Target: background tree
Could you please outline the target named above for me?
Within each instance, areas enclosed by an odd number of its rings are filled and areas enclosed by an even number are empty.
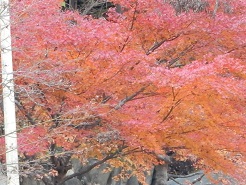
[[[229,174],[243,183],[245,174],[245,89],[245,42],[244,37],[245,1],[230,1],[231,12],[224,12],[223,8],[218,8],[213,17],[214,1],[207,1],[205,11],[177,11],[172,3],[160,1],[143,1],[139,0],[111,1],[115,4],[121,4],[126,11],[122,14],[117,13],[113,7],[107,11],[107,18],[94,19],[91,15],[82,15],[75,11],[60,11],[60,1],[23,0],[13,2],[13,41],[15,49],[14,55],[17,90],[16,104],[18,108],[19,140],[23,161],[28,160],[33,155],[40,165],[45,160],[51,160],[47,167],[42,170],[32,168],[31,175],[41,175],[45,182],[45,173],[56,175],[52,184],[58,184],[78,174],[63,178],[64,173],[68,168],[67,160],[77,156],[84,164],[91,156],[99,159],[98,165],[107,161],[114,167],[120,166],[138,176],[140,181],[144,181],[143,171],[150,169],[153,164],[159,164],[160,160],[168,161],[165,152],[170,149],[176,153],[176,158],[184,160],[190,158],[197,162],[197,166],[207,171],[216,170]],[[59,167],[60,155],[66,158],[62,171]],[[24,169],[33,167],[25,162]],[[95,167],[89,166],[83,173]]]

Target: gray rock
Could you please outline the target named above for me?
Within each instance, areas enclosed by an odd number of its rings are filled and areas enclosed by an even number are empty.
[[[76,178],[73,178],[69,180],[64,183],[64,185],[83,185],[81,181],[80,180]]]
[[[139,183],[136,177],[135,176],[131,176],[129,180],[127,181],[126,185],[139,185]]]
[[[109,177],[106,185],[126,185],[127,181],[127,179],[121,179],[118,181],[114,180],[113,177],[115,177],[121,173],[121,168],[114,168],[110,174],[110,175]],[[101,183],[100,185],[102,185]]]
[[[110,172],[104,172],[104,170],[109,166],[106,164],[102,164],[99,168],[95,168],[90,171],[87,176],[87,179],[91,182],[95,183],[96,184],[102,185],[106,185],[110,176]]]
[[[151,184],[153,179],[154,168],[153,166],[152,170],[149,171],[151,172],[145,172],[146,182],[148,185],[150,185]]]
[[[38,180],[33,177],[22,177],[21,183],[19,184],[24,185],[46,185],[40,180]]]
[[[72,170],[76,173],[77,172],[83,167],[79,159],[75,158],[72,158],[71,161],[72,166]]]
[[[196,175],[190,177],[182,178],[177,178],[173,180],[169,180],[168,183],[168,185],[176,185],[180,184],[184,185],[186,184],[193,183],[194,185],[223,185],[223,183],[218,181],[218,180],[223,178],[224,179],[228,180],[229,184],[237,185],[239,183],[235,181],[235,180],[228,176],[224,175],[221,173],[212,173],[208,175],[203,176],[200,180],[196,180],[199,179],[203,173],[203,171],[198,171]],[[213,181],[214,179],[214,183]],[[195,182],[194,184],[193,182]],[[195,181],[198,181],[196,182]]]

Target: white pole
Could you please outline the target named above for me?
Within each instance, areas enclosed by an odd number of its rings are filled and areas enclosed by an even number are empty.
[[[1,22],[1,50],[2,72],[3,103],[4,119],[5,138],[6,156],[7,178],[7,185],[19,185],[19,176],[18,157],[17,142],[16,123],[15,104],[14,89],[13,72],[12,55],[11,40],[10,23],[10,19],[9,0],[1,0],[1,18],[0,16]]]

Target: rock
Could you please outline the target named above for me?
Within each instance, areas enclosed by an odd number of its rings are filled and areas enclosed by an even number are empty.
[[[224,175],[221,173],[212,173],[204,176],[199,180],[196,182],[194,182],[198,179],[202,176],[203,172],[204,171],[199,171],[195,173],[196,175],[190,177],[182,178],[177,178],[173,180],[170,179],[168,182],[168,185],[178,185],[178,183],[181,184],[189,184],[194,183],[192,184],[197,185],[221,185],[225,184],[221,181],[223,179],[229,182],[228,184],[238,185],[237,184],[239,183],[235,181],[235,180],[228,176]]]
[[[135,176],[131,176],[129,180],[127,181],[126,185],[139,185],[139,183],[136,177]]]
[[[146,182],[148,185],[150,185],[153,179],[154,167],[149,171],[151,172],[145,172]]]
[[[38,180],[36,178],[32,177],[22,177],[21,183],[19,184],[24,185],[46,185],[42,182],[44,181]]]
[[[76,173],[77,172],[83,167],[79,159],[75,158],[72,158],[71,161],[72,166],[72,170]]]
[[[69,180],[64,183],[64,185],[83,185],[83,184],[80,180],[76,178],[73,178]]]

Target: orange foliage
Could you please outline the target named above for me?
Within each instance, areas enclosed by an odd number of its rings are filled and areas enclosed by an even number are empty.
[[[172,148],[183,158],[194,156],[200,160],[200,165],[205,168],[220,170],[242,178],[245,173],[245,160],[246,148],[245,144],[246,102],[246,68],[244,60],[245,37],[245,25],[241,20],[245,14],[235,12],[228,14],[218,11],[215,18],[205,12],[196,13],[190,12],[177,15],[171,5],[160,1],[118,1],[128,9],[124,14],[117,14],[113,9],[109,10],[107,19],[93,19],[88,16],[82,16],[75,12],[60,12],[55,2],[45,5],[46,0],[42,0],[41,4],[33,3],[29,10],[33,16],[20,16],[18,12],[27,12],[17,2],[13,14],[14,23],[13,28],[15,50],[14,55],[18,96],[21,106],[17,114],[21,130],[19,135],[25,135],[28,130],[22,129],[23,125],[28,126],[34,124],[33,128],[44,128],[45,138],[40,140],[36,138],[35,145],[43,144],[37,152],[46,154],[49,141],[53,140],[59,146],[78,155],[82,154],[86,157],[93,157],[103,158],[104,154],[115,151],[123,143],[129,147],[124,151],[130,155],[122,157],[123,162],[115,160],[110,162],[115,166],[122,166],[133,169],[139,172],[157,162],[154,154],[164,153],[164,148]],[[241,1],[232,1],[236,8],[245,9],[245,3]],[[24,152],[28,147],[23,146],[20,151]],[[135,149],[139,152],[128,152]],[[240,156],[235,160],[235,156]]]

